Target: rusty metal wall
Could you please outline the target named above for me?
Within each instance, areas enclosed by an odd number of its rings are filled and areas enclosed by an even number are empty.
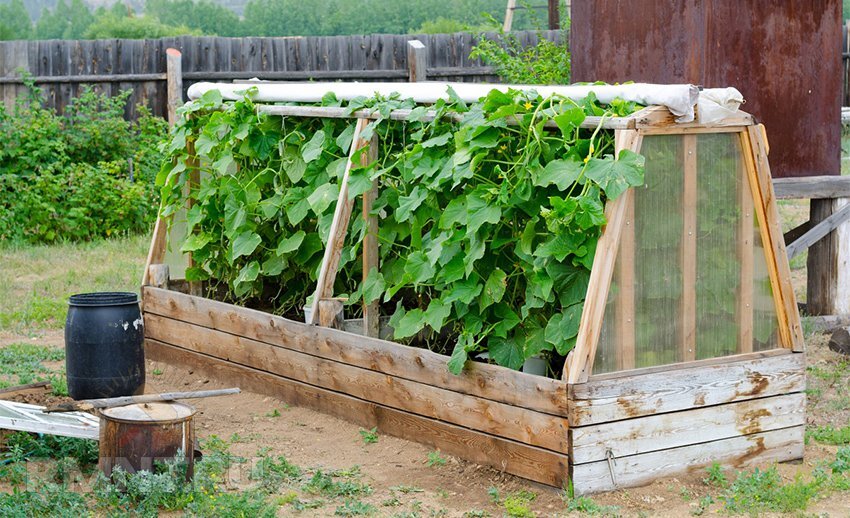
[[[739,88],[747,102],[743,108],[766,125],[771,147],[771,166],[774,177],[840,174],[840,112],[842,92],[842,8],[840,0],[574,0],[572,4],[571,41],[573,81],[641,81],[667,83],[692,83],[708,87],[733,86]]]

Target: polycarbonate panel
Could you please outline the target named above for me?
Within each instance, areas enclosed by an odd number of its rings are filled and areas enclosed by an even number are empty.
[[[641,152],[646,158],[645,186],[635,189],[624,227],[593,369],[595,374],[759,351],[778,347],[776,311],[763,247],[743,159],[739,135],[735,133],[645,136]]]
[[[180,280],[185,279],[185,273],[188,263],[188,255],[179,251],[183,245],[187,237],[187,231],[186,210],[182,209],[174,214],[167,237],[164,264],[169,265],[169,277],[173,280]]]

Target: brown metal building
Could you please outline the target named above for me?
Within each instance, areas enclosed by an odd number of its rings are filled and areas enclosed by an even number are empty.
[[[840,174],[840,113],[842,86],[841,40],[842,36],[841,5],[840,0],[573,0],[572,5],[571,38],[573,80],[578,81],[690,83],[711,87],[734,86],[740,90],[747,102],[744,108],[766,125],[771,145],[771,164],[774,177]]]

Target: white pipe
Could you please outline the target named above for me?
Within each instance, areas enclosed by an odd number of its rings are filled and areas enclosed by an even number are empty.
[[[583,99],[593,92],[602,104],[607,104],[617,98],[645,105],[658,105],[667,107],[677,118],[678,122],[691,122],[694,117],[694,107],[699,97],[699,89],[693,85],[664,85],[640,83],[621,85],[586,85],[552,86],[514,85],[471,83],[421,82],[411,83],[365,82],[299,82],[242,84],[201,82],[193,84],[188,91],[189,98],[195,100],[210,90],[219,90],[225,100],[237,100],[242,98],[244,92],[250,88],[258,89],[253,99],[258,102],[292,102],[313,103],[318,102],[328,93],[334,93],[338,99],[347,101],[359,97],[388,96],[396,92],[403,98],[411,98],[418,103],[430,104],[440,99],[448,99],[448,88],[451,87],[464,102],[476,102],[494,89],[505,91],[509,89],[520,90],[534,90],[544,97],[556,94],[578,101]]]

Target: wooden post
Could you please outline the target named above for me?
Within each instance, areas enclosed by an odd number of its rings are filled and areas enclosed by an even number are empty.
[[[194,200],[190,196],[192,189],[197,187],[200,182],[200,176],[199,161],[197,157],[193,140],[187,140],[187,150],[189,157],[187,164],[189,171],[188,181],[186,187],[187,203],[186,208],[187,212],[194,204]],[[189,281],[189,294],[196,296],[203,296],[203,286],[201,281]],[[188,252],[187,267],[192,268],[195,264],[192,252]]]
[[[627,203],[626,212],[617,262],[618,279],[620,291],[617,296],[616,311],[617,332],[616,337],[616,346],[617,370],[624,370],[634,369],[636,364],[635,309],[635,237],[635,200],[633,196]]]
[[[338,298],[325,298],[319,300],[318,311],[319,311],[318,324],[323,327],[327,327],[337,329],[343,329],[344,321],[344,299]]]
[[[548,0],[548,28],[551,30],[556,30],[560,28],[559,17],[559,4],[560,0]]]
[[[697,178],[697,136],[691,134],[682,136],[684,145],[683,212],[682,255],[681,259],[682,275],[682,321],[680,362],[692,361],[696,359],[696,305],[697,247],[696,239],[697,233],[697,211],[698,207]]]
[[[850,315],[850,223],[847,222],[837,227],[833,234],[836,241],[837,255],[836,291],[837,295],[834,304],[834,314],[839,315]],[[850,204],[850,198],[840,198],[835,200],[835,210],[840,211]]]
[[[417,82],[426,81],[427,77],[427,50],[424,44],[418,40],[409,40],[407,48],[408,50],[407,54],[408,60],[409,82]]]
[[[362,213],[366,226],[366,234],[363,241],[362,264],[364,284],[372,269],[379,269],[378,217],[371,214],[373,205],[378,196],[378,179],[372,182],[372,188],[363,194],[363,206]],[[380,299],[367,302],[364,298],[363,305],[363,334],[372,337],[380,337]],[[377,159],[377,135],[373,134],[368,152],[361,155],[361,165],[366,166]]]
[[[328,244],[325,250],[317,281],[317,287],[313,297],[310,314],[306,320],[308,324],[314,324],[318,319],[318,307],[320,300],[331,297],[343,246],[354,202],[348,198],[348,183],[352,166],[352,157],[357,150],[367,143],[360,136],[363,130],[370,121],[366,119],[357,119],[353,136],[349,158],[339,186],[339,195],[329,233]]]
[[[810,315],[833,315],[836,306],[838,269],[838,243],[834,231],[809,247],[807,262],[807,295],[806,312]],[[832,215],[835,203],[833,199],[811,199],[810,204],[810,221],[813,227]]]
[[[503,32],[508,32],[511,30],[514,13],[517,7],[517,3],[516,0],[508,0],[506,10],[504,22],[503,27]]]
[[[568,354],[561,377],[570,384],[586,383],[592,370],[597,348],[607,299],[628,206],[634,195],[634,189],[630,188],[616,199],[607,203],[605,209],[607,223],[598,241],[583,308],[575,348]],[[643,136],[634,130],[616,130],[615,135],[615,156],[623,149],[639,152]]]
[[[168,289],[169,277],[170,277],[169,270],[169,266],[166,264],[152,264],[149,269],[150,275],[150,285],[157,288]]]
[[[738,306],[737,308],[738,342],[737,352],[742,353],[748,353],[753,351],[754,295],[754,240],[755,236],[754,209],[753,197],[743,160],[739,172],[740,190],[739,188],[740,217],[738,229],[738,249],[740,265]]]
[[[181,52],[173,48],[166,49],[166,62],[167,70],[166,74],[167,88],[167,117],[169,125],[172,126],[176,123],[177,117],[176,111],[183,103],[182,90],[183,92],[182,69],[182,56]]]

